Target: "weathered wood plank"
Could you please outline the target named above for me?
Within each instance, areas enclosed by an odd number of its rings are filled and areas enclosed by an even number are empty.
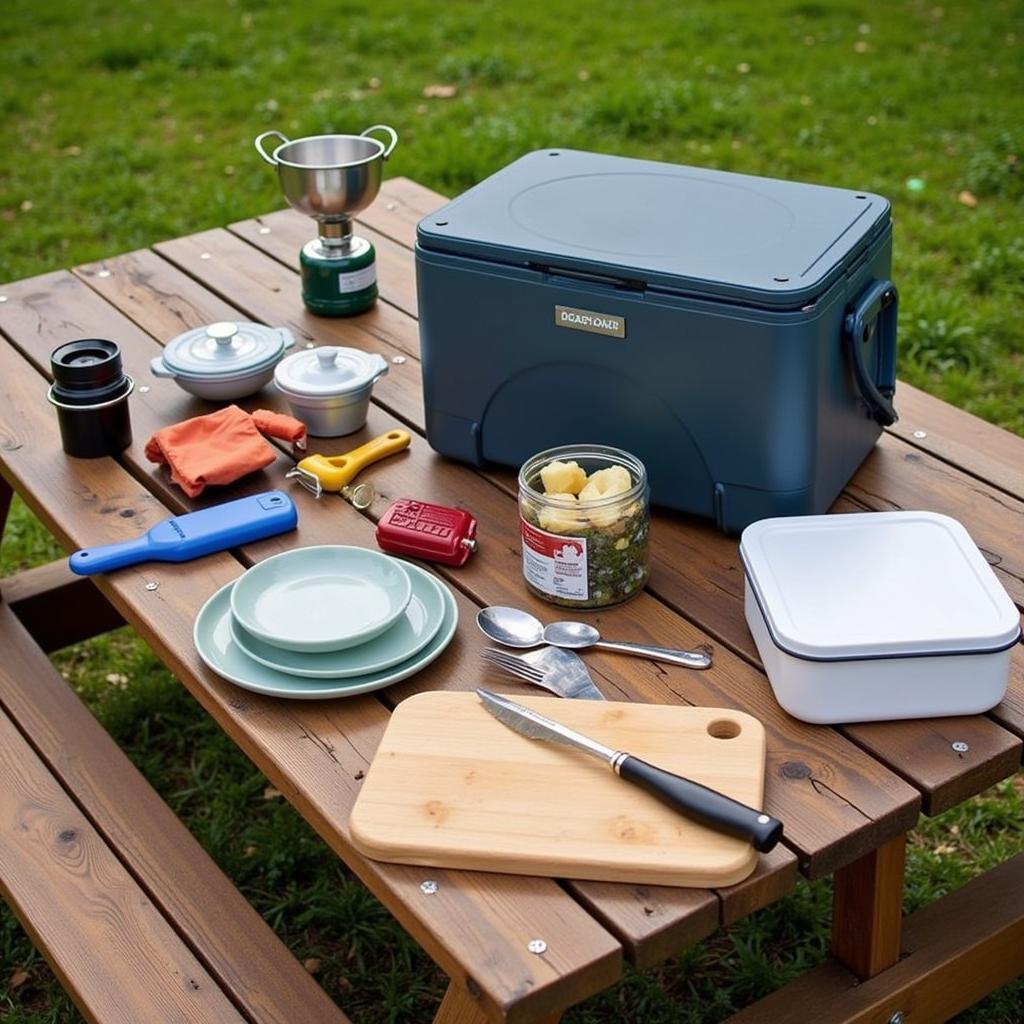
[[[152,253],[140,252],[106,262],[108,276],[97,278],[94,266],[81,269],[82,277],[118,306],[123,307],[142,328],[158,336],[169,321],[179,330],[182,316],[199,324],[213,316],[234,316],[236,311],[225,308],[217,297],[206,305],[205,293],[199,285]],[[641,896],[620,893],[606,901],[589,894],[592,883],[573,883],[573,890],[623,942],[632,959],[641,960],[652,956],[651,935],[670,935],[682,945],[706,936],[716,926],[719,913],[717,897],[706,892],[692,893],[672,888],[652,897],[648,888]],[[796,859],[782,853],[747,881],[728,890],[725,902],[755,908],[783,895],[792,885]],[[338,534],[340,525],[333,506],[312,504],[308,511],[317,517],[318,534],[309,533],[314,527],[306,513],[302,518],[303,542],[334,542],[354,538]],[[478,662],[468,661],[465,673],[447,672],[443,685],[467,688],[478,683]],[[657,918],[639,917],[634,909],[655,899],[658,907]],[[400,692],[405,693],[435,685],[427,675]],[[273,392],[264,392],[253,403],[274,404]],[[148,348],[138,356],[141,365],[152,355]],[[334,446],[348,447],[358,441],[345,439]],[[492,499],[494,489],[475,481]],[[473,659],[481,642],[474,632]],[[667,953],[663,941],[657,947],[659,958]],[[372,543],[372,538],[359,536],[355,542]],[[464,619],[470,619],[476,608],[463,612]],[[383,432],[391,427],[382,425],[373,429]],[[380,480],[380,469],[375,469],[375,479]],[[605,901],[608,909],[599,910]]]
[[[464,981],[478,968],[482,1004],[495,1019],[518,1021],[564,1007],[607,986],[620,974],[621,946],[552,881],[464,872],[432,872],[442,892],[428,899],[419,891],[423,871],[366,861],[350,846],[347,815],[387,720],[386,708],[371,696],[321,703],[283,702],[244,693],[204,669],[191,643],[192,622],[206,596],[241,573],[242,565],[224,553],[181,565],[145,566],[102,577],[99,586],[229,734],[453,978]],[[110,460],[70,460],[61,454],[55,420],[36,396],[43,380],[27,361],[6,345],[0,347],[0,448],[3,472],[66,548],[125,539],[166,515],[168,509]],[[70,325],[42,314],[44,283],[38,280],[23,285],[33,304],[20,303],[20,286],[11,287],[0,321],[3,331],[28,321],[34,338],[21,338],[28,348],[49,349],[56,334],[78,332],[88,310],[83,306]],[[535,957],[525,947],[540,928],[553,946],[551,956]],[[459,649],[455,644],[435,668],[441,674]],[[147,592],[145,582],[156,581],[159,589]],[[301,529],[293,541],[304,543]]]
[[[1000,428],[912,386],[902,381],[897,386],[896,403],[901,419],[888,430],[910,444],[1024,501],[1024,437]]]
[[[898,1011],[907,1024],[941,1024],[1024,972],[1024,853],[978,877],[956,891],[922,908],[904,921],[902,960],[866,982],[831,960],[729,1019],[729,1024],[878,1024],[892,1020]]]
[[[7,716],[0,711],[0,861],[0,891],[87,1020],[107,1024],[137,1024],[141,1021],[175,1020],[197,1024],[243,1024],[244,1019],[130,875],[78,807],[74,804]]]
[[[14,611],[32,639],[43,651],[50,652],[95,636],[124,625],[123,618],[97,589],[91,580],[76,576],[69,569],[66,560],[61,559],[51,563],[23,571],[0,580],[0,598]]]
[[[227,878],[79,700],[8,608],[0,605],[0,704],[102,837],[220,985],[257,1021],[287,1024],[294,1019],[294,1007],[302,1004],[304,1020],[341,1024],[348,1021]]]
[[[768,801],[774,812],[785,819],[809,869],[824,872],[871,849],[876,844],[911,827],[916,817],[917,796],[869,759],[844,760],[853,751],[830,730],[799,725],[782,712],[766,690],[763,677],[723,651],[719,662],[729,674],[727,683],[713,687],[714,673],[698,674],[678,670],[669,676],[661,667],[611,656],[592,656],[593,665],[620,693],[649,701],[674,701],[744,707],[784,733],[771,748],[785,752],[786,764],[798,759],[808,774],[794,778],[775,764],[769,772]],[[524,603],[518,555],[518,530],[513,502],[472,471],[441,459],[416,444],[402,458],[374,466],[373,479],[381,493],[370,513],[378,516],[391,498],[400,494],[424,497],[470,506],[479,518],[488,557],[474,559],[463,569],[451,575],[481,603]],[[221,294],[231,293],[235,303],[250,313],[279,323],[297,303],[295,274],[275,264],[274,286],[268,289],[265,269],[248,282],[239,279],[234,269],[252,256],[237,255],[220,234],[218,258],[204,261],[204,281]],[[602,614],[621,633],[623,620],[635,632],[659,631],[651,642],[697,644],[708,639],[659,603],[646,597]],[[111,276],[99,279],[86,267],[82,272],[90,282],[117,301],[114,282],[125,277],[108,261]],[[160,248],[188,271],[187,258],[196,248],[174,242]],[[375,434],[394,428],[395,422],[374,409],[366,433]],[[362,434],[317,445],[327,454],[360,442]],[[193,287],[183,305],[194,309],[203,300]],[[324,527],[337,540],[338,520],[331,518]],[[539,614],[547,614],[548,607],[532,602]],[[235,250],[249,248],[228,236]],[[827,787],[807,780],[829,778]],[[161,276],[159,291],[166,294],[168,286]],[[400,693],[410,692],[415,683],[399,688]],[[772,805],[780,797],[786,809]],[[174,291],[185,286],[176,278]],[[303,529],[314,529],[307,517]]]

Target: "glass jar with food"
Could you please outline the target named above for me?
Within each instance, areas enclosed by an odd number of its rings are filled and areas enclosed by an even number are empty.
[[[543,451],[525,462],[519,473],[519,503],[523,553],[523,571],[528,589],[538,597],[563,607],[594,608],[616,604],[631,598],[642,589],[649,575],[649,491],[646,470],[640,459],[620,449],[599,445],[568,445]]]

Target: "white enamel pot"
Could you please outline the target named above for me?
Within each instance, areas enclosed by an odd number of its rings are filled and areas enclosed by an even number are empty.
[[[151,360],[150,369],[154,376],[174,379],[183,390],[200,398],[216,402],[229,402],[252,395],[268,384],[273,377],[276,366],[296,340],[287,328],[269,328],[259,324],[220,322],[186,332],[168,343],[162,355]]]
[[[388,372],[388,364],[380,354],[370,354],[354,349],[323,346],[315,349],[297,352],[279,363],[274,372],[275,385],[287,399],[293,415],[305,424],[310,435],[320,437],[336,437],[356,432],[365,425],[374,383]]]

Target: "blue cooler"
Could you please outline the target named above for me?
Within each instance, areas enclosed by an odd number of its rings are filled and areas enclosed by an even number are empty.
[[[635,453],[647,466],[654,503],[714,519],[723,530],[736,533],[758,518],[825,512],[887,425],[894,420],[897,291],[890,278],[892,232],[889,202],[867,193],[568,150],[542,150],[525,155],[419,223],[416,252],[427,436],[439,453],[480,466],[489,462],[517,466],[540,450],[568,443],[609,444]]]

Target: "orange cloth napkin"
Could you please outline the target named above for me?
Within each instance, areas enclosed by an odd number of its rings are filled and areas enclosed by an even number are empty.
[[[146,444],[145,455],[151,462],[168,465],[172,479],[191,497],[196,497],[209,485],[225,485],[272,463],[278,454],[262,435],[286,440],[299,447],[304,447],[306,429],[304,424],[292,417],[266,410],[256,410],[251,415],[234,404],[213,413],[189,419],[157,431]]]

